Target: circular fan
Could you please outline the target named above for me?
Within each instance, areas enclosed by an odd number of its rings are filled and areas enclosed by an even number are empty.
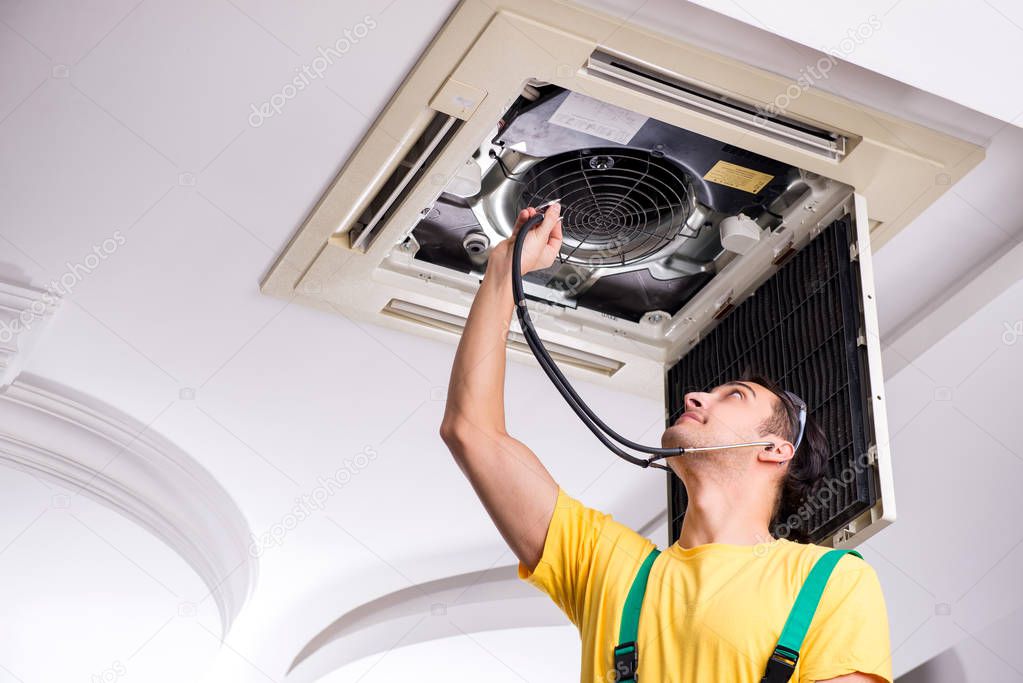
[[[536,163],[523,176],[523,191],[518,210],[560,198],[563,230],[561,261],[595,267],[624,265],[650,258],[683,234],[695,206],[695,198],[691,182],[685,172],[657,152],[624,148],[590,148],[554,155]]]

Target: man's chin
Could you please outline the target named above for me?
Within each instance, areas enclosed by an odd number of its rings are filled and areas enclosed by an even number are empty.
[[[721,443],[712,439],[708,442],[707,435],[696,433],[691,433],[685,426],[680,424],[666,429],[661,438],[661,448],[668,448],[676,447],[686,448],[693,447],[693,448],[710,446],[708,445]],[[704,453],[711,454],[717,451],[710,451],[708,452],[697,452],[690,454],[690,458]]]
[[[690,444],[680,425],[675,425],[665,430],[661,438],[661,448],[685,447]]]

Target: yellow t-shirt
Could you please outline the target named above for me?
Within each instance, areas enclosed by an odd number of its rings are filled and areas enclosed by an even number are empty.
[[[816,560],[830,548],[780,539],[755,546],[710,543],[686,549],[675,543],[658,555],[651,568],[638,626],[639,680],[648,682],[717,683],[721,681],[759,683],[797,595]],[[614,681],[613,648],[617,643],[624,600],[640,566],[655,544],[606,514],[585,506],[561,488],[539,563],[533,572],[520,562],[517,575],[550,596],[579,630],[582,643],[581,682]],[[824,680],[857,671],[874,674],[892,682],[888,617],[881,587],[874,569],[864,559],[844,554],[832,572],[806,636],[791,683]]]

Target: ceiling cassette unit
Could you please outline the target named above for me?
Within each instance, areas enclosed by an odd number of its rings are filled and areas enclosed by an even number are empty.
[[[984,158],[982,147],[811,87],[791,98],[791,80],[576,4],[543,0],[464,0],[458,5],[264,279],[261,291],[455,345],[495,245],[510,235],[518,210],[561,198],[565,245],[553,265],[522,278],[537,330],[565,375],[662,400],[669,415],[677,412],[680,389],[707,387],[751,359],[809,401],[812,415],[823,414],[836,448],[869,453],[869,470],[805,524],[816,539],[838,543],[872,533],[893,518],[886,430],[871,255]],[[510,358],[535,365],[514,318],[508,340]],[[684,510],[684,492],[673,491],[676,523]]]

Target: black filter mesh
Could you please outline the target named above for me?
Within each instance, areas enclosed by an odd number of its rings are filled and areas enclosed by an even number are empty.
[[[865,466],[867,446],[875,442],[867,391],[869,387],[866,349],[857,342],[863,322],[858,262],[850,260],[850,245],[854,234],[848,215],[832,223],[729,314],[666,374],[667,427],[684,411],[684,395],[691,391],[708,391],[728,380],[737,379],[745,368],[764,374],[804,399],[811,419],[818,421],[830,444],[825,486],[796,510],[781,510],[772,527],[772,534],[816,543],[826,539],[875,503],[880,492],[875,467]],[[678,539],[687,503],[685,487],[673,474],[669,478],[669,544]]]

